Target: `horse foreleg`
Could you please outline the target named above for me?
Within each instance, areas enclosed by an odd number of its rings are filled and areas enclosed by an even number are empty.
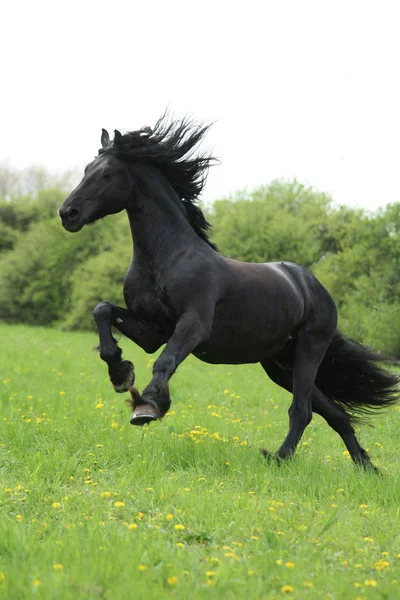
[[[141,347],[147,352],[152,353],[156,351],[165,341],[149,326],[136,319],[134,314],[127,310],[105,301],[103,301],[95,307],[93,314],[99,333],[99,339],[100,355],[101,359],[105,361],[108,366],[109,376],[115,390],[120,393],[130,390],[134,384],[135,378],[133,365],[130,361],[122,359],[122,352],[112,334],[112,326],[119,330],[122,334],[129,338]]]
[[[169,409],[171,403],[168,384],[169,380],[181,362],[201,343],[208,339],[212,325],[212,314],[201,315],[201,311],[187,310],[183,316],[178,320],[175,330],[161,354],[154,364],[152,380],[144,390],[141,397],[133,394],[133,403],[139,405],[134,410],[130,422],[134,425],[140,425],[163,417]]]

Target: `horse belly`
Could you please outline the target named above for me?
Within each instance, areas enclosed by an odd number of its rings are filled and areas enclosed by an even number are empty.
[[[277,302],[270,298],[268,304],[260,306],[258,299],[247,296],[246,302],[235,303],[235,307],[228,302],[217,305],[214,317],[213,327],[209,339],[196,348],[193,354],[204,362],[232,364],[251,363],[270,358],[277,354],[295,334],[296,329],[303,315],[303,308],[301,304],[290,306],[283,302]]]
[[[215,364],[235,364],[254,363],[275,356],[286,344],[292,337],[285,326],[279,333],[272,331],[259,331],[248,332],[245,336],[243,332],[235,332],[229,327],[220,327],[212,332],[210,339],[198,346],[193,352],[196,357],[205,362]]]

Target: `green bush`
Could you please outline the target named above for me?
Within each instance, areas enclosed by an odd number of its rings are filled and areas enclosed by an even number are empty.
[[[109,251],[114,246],[117,235],[124,237],[127,233],[127,224],[124,228],[117,216],[108,224],[100,222],[92,227],[86,227],[79,234],[73,235],[63,230],[58,219],[49,219],[33,225],[26,233],[20,234],[13,250],[3,253],[0,263],[0,319],[10,322],[20,322],[41,325],[48,325],[65,319],[66,311],[71,307],[71,280],[75,269],[89,258]],[[126,245],[131,249],[131,241]]]
[[[386,353],[400,357],[400,203],[392,204],[373,214],[367,214],[363,210],[335,206],[329,197],[295,181],[276,181],[250,192],[238,192],[232,197],[216,201],[206,215],[214,227],[211,236],[224,255],[241,260],[255,262],[290,260],[301,264],[312,270],[331,293],[339,308],[340,324],[343,332]],[[123,306],[123,279],[133,252],[128,220],[125,213],[110,217],[73,235],[63,231],[56,212],[66,194],[58,189],[50,189],[10,200],[0,200],[0,319],[10,322],[55,325],[73,329],[88,329],[93,327],[92,310],[98,302],[105,299]]]
[[[103,299],[125,307],[123,295],[123,279],[130,263],[131,253],[128,245],[121,246],[92,257],[83,263],[74,271],[71,281],[71,291],[66,318],[61,325],[65,329],[93,329],[95,325],[92,315],[93,308]]]

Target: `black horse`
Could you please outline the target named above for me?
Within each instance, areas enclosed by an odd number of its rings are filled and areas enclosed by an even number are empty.
[[[172,122],[164,115],[152,129],[148,127],[122,135],[117,129],[112,142],[107,131],[103,130],[98,156],[87,166],[82,181],[65,201],[59,211],[63,227],[70,232],[77,232],[84,226],[110,214],[127,211],[133,239],[134,255],[124,281],[125,309],[104,301],[95,307],[94,316],[99,332],[101,357],[107,364],[111,381],[117,392],[131,391],[133,402],[132,424],[139,425],[164,417],[170,406],[168,381],[182,361],[191,353],[204,362],[234,364],[260,362],[269,377],[280,386],[294,394],[289,411],[289,432],[275,456],[280,460],[292,456],[313,412],[319,413],[342,438],[354,462],[366,466],[372,466],[367,454],[357,441],[352,424],[357,415],[393,404],[399,399],[398,378],[376,365],[377,356],[356,342],[347,339],[337,330],[337,309],[329,293],[311,273],[301,266],[290,262],[250,264],[222,257],[207,236],[209,226],[196,201],[204,186],[208,169],[215,160],[209,155],[194,152],[208,129],[185,118]],[[133,363],[122,359],[121,352],[112,334],[113,326],[150,354],[167,344],[154,364],[152,379],[141,395],[134,389]]]

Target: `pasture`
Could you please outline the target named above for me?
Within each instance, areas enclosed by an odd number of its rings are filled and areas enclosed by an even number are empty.
[[[338,599],[400,598],[400,407],[392,408],[361,427],[360,440],[383,475],[355,470],[339,437],[317,415],[305,432],[295,459],[281,466],[268,463],[258,451],[259,446],[276,451],[286,432],[289,395],[270,382],[259,366],[209,366],[191,357],[180,366],[171,383],[172,408],[164,420],[139,429],[129,424],[130,410],[124,401],[128,394],[116,395],[109,381],[106,366],[92,349],[98,343],[95,333],[63,333],[56,330],[1,325],[0,514],[0,598],[5,599],[82,599],[176,598],[273,599],[277,598]],[[153,359],[125,339],[120,339],[125,357],[134,361],[139,390],[149,383]]]

